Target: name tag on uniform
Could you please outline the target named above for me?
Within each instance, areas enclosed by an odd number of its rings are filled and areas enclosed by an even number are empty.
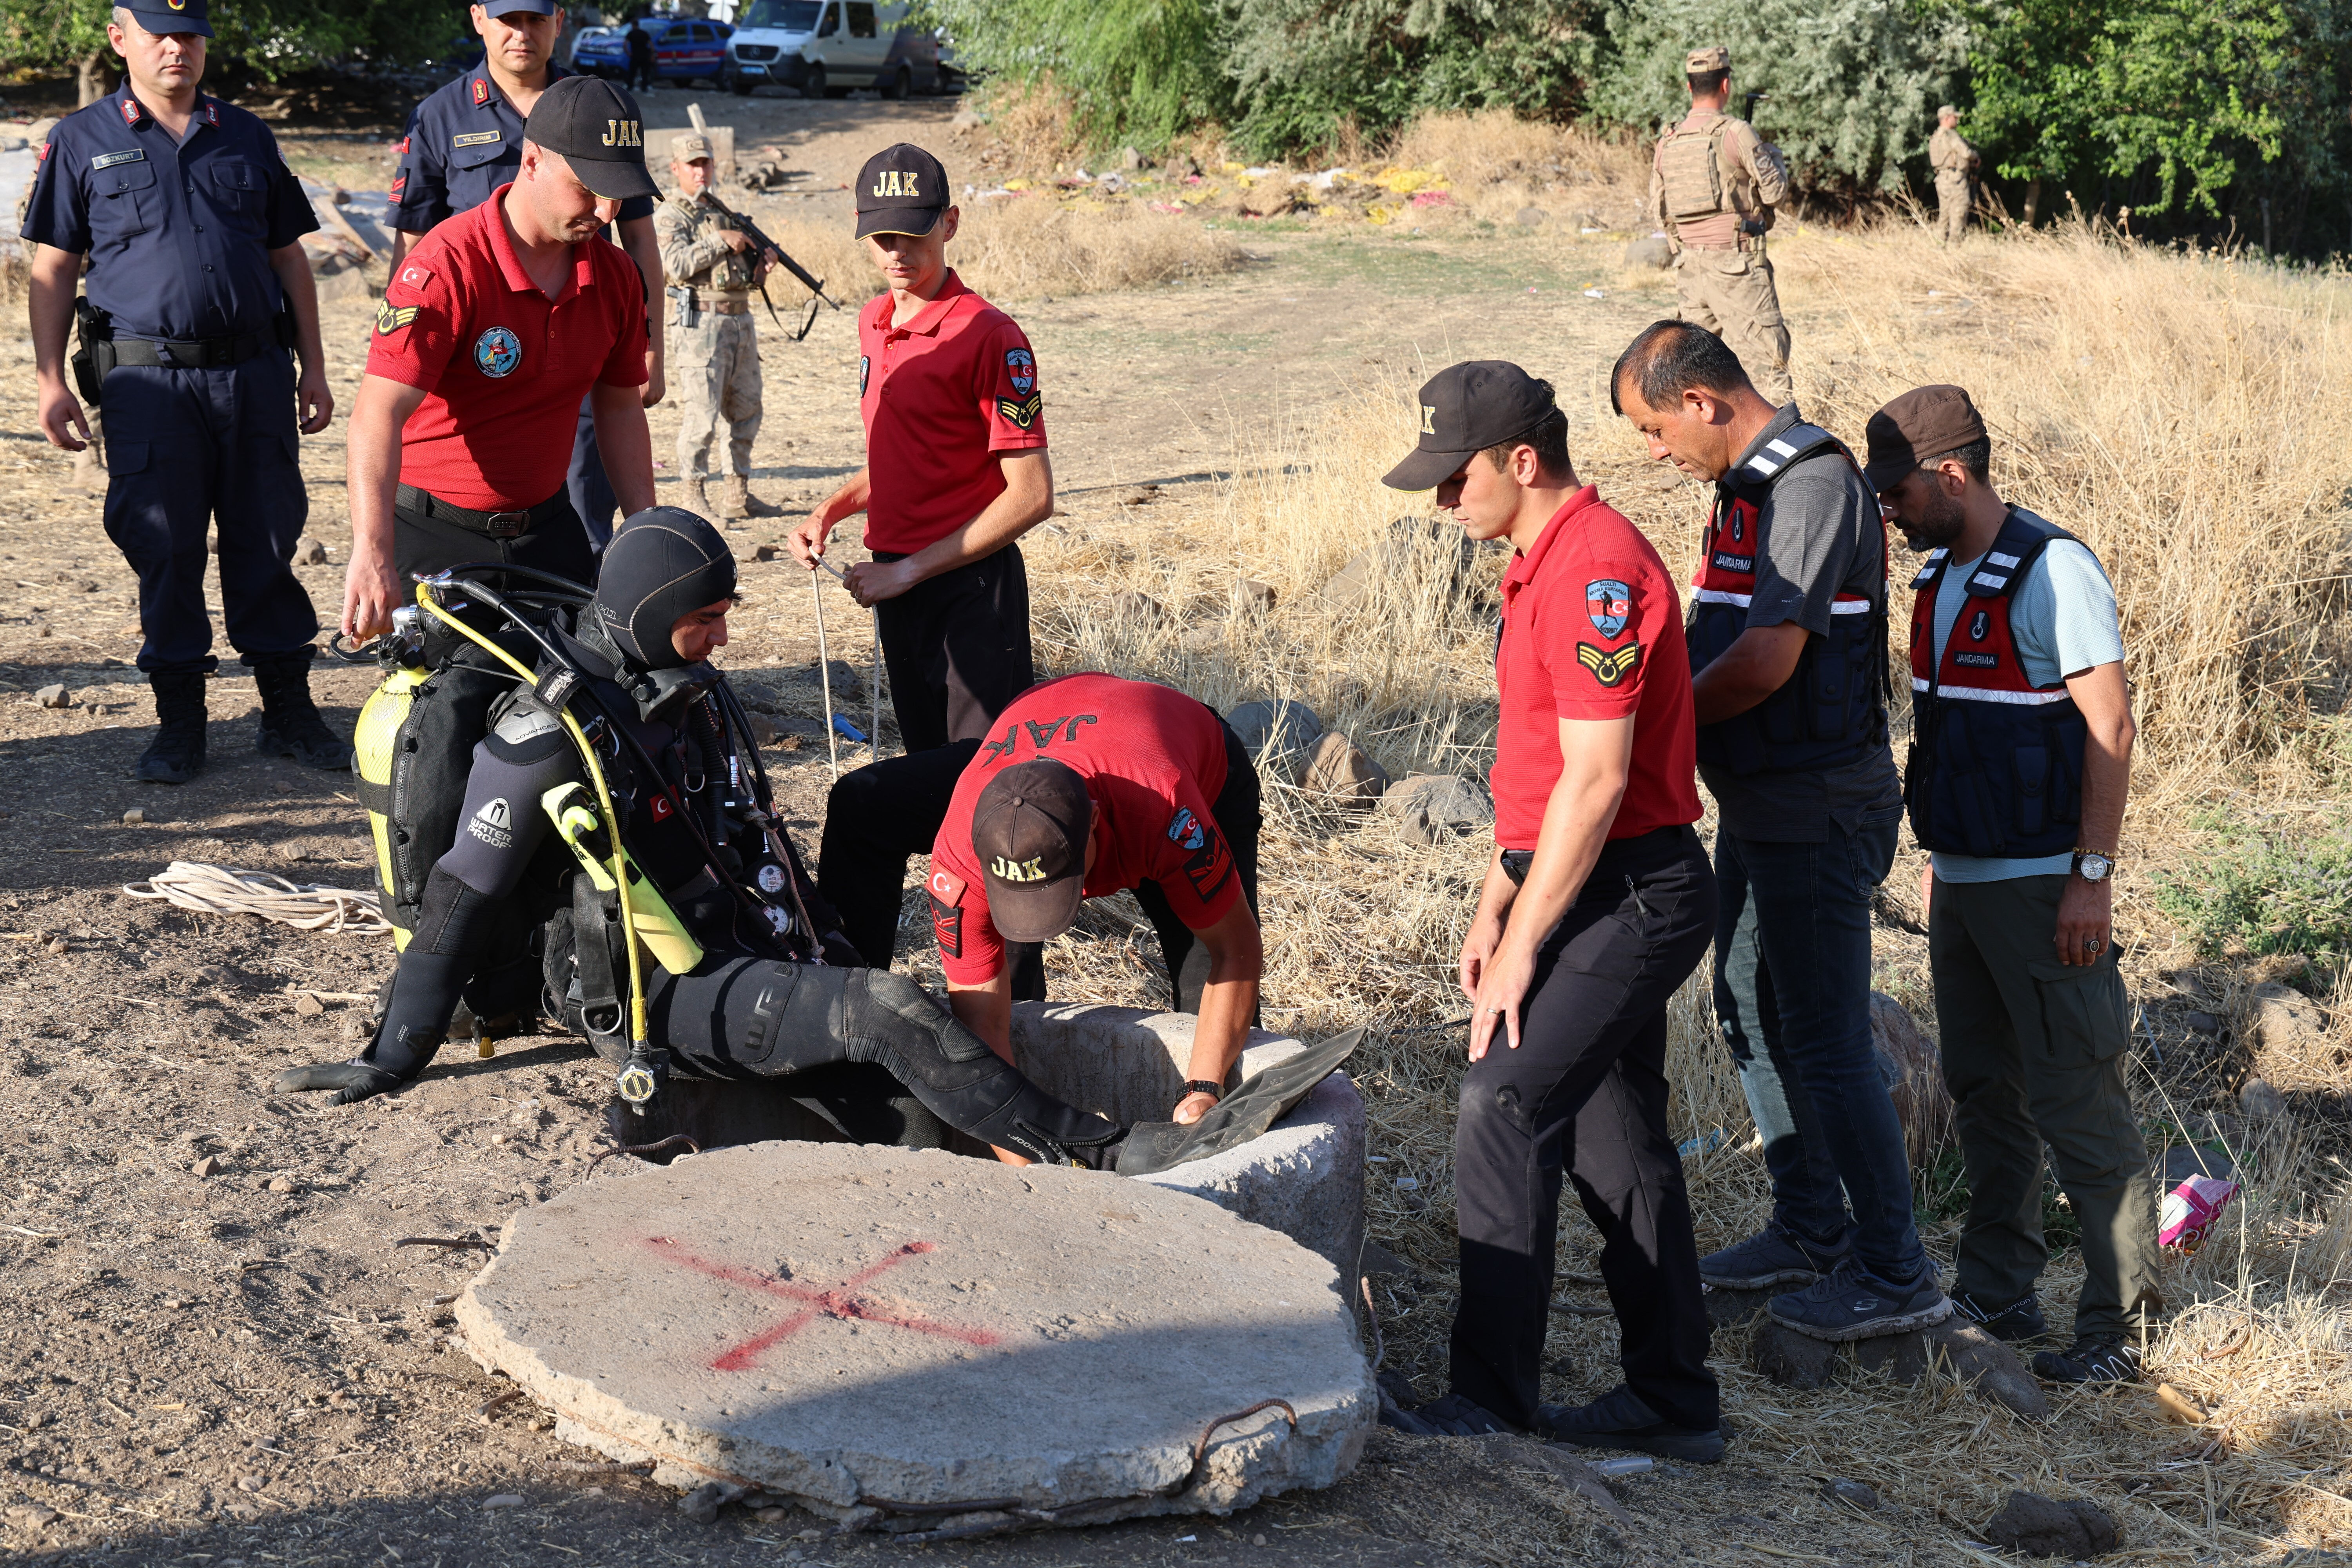
[[[145,156],[143,150],[133,150],[118,152],[99,155],[91,160],[92,170],[102,170],[118,164],[144,160]]]
[[[453,137],[452,145],[457,148],[499,142],[502,140],[502,132],[496,130],[463,134]]]

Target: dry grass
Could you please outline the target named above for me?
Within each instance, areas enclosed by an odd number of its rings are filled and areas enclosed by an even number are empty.
[[[1581,220],[1577,226],[1627,231],[1636,226],[1647,188],[1648,161],[1643,150],[1621,137],[1604,137],[1586,129],[1527,121],[1501,109],[1470,113],[1431,113],[1417,119],[1387,152],[1388,162],[1403,168],[1426,168],[1443,175],[1459,208],[1474,216],[1505,223],[1530,205],[1551,213],[1555,219]],[[1443,208],[1423,216],[1443,221]]]
[[[1779,249],[1785,290],[1796,309],[1839,308],[1801,339],[1797,379],[1807,411],[1858,443],[1863,417],[1893,392],[1931,379],[1969,384],[1999,434],[1998,479],[2010,495],[2082,533],[2115,571],[2145,728],[2127,850],[2144,867],[2174,852],[2190,804],[2232,791],[2305,802],[2328,776],[2322,747],[2346,636],[2344,471],[2352,408],[2310,394],[2347,355],[2346,285],[2216,260],[2122,251],[2078,233],[1939,254],[1916,231],[1793,237]],[[1913,1388],[1871,1380],[1811,1394],[1772,1387],[1745,1369],[1746,1331],[1717,1337],[1728,1407],[1746,1460],[1800,1474],[1865,1476],[1925,1528],[1886,1544],[1947,1562],[2014,1486],[2097,1500],[2118,1516],[2135,1557],[2257,1562],[2295,1545],[2352,1546],[2352,1342],[2341,1311],[2352,1278],[2352,1206],[2336,1150],[2316,1134],[2277,1126],[2236,1152],[2254,1181],[2222,1235],[2170,1270],[2175,1313],[2148,1343],[2149,1367],[2209,1409],[2195,1429],[2168,1424],[2147,1390],[2061,1396],[2048,1425],[2019,1421],[1936,1379]],[[1423,566],[1340,610],[1313,603],[1320,584],[1416,504],[1380,489],[1376,477],[1412,439],[1406,387],[1369,385],[1309,426],[1255,416],[1264,445],[1234,439],[1232,479],[1211,507],[1048,526],[1029,543],[1041,657],[1055,668],[1097,668],[1170,681],[1223,707],[1247,697],[1298,697],[1400,775],[1416,769],[1483,773],[1492,742],[1491,605],[1479,601],[1503,563],[1479,561],[1467,593],[1443,588],[1445,546],[1420,545]],[[1262,915],[1269,930],[1268,1024],[1309,1035],[1363,1021],[1373,1030],[1356,1068],[1373,1121],[1372,1233],[1429,1278],[1381,1302],[1390,1363],[1438,1384],[1451,1293],[1451,1122],[1465,1004],[1451,976],[1486,845],[1403,846],[1378,814],[1339,811],[1279,785],[1270,790]],[[1769,1194],[1745,1109],[1696,984],[1677,999],[1670,1050],[1677,1137],[1726,1127],[1729,1144],[1689,1165],[1703,1248],[1743,1235],[1762,1219]],[[1687,574],[1699,498],[1648,466],[1595,378],[1570,393],[1579,462]],[[1138,911],[1114,900],[1056,945],[1057,994],[1149,1003],[1161,995]],[[1545,1396],[1586,1397],[1613,1382],[1614,1327],[1582,1317],[1560,1323],[1553,1344],[1578,1363]],[[2125,908],[2140,994],[2162,990],[2163,931],[2144,896]],[[2148,1123],[2193,1124],[2192,1086],[2157,1081],[2135,1056],[2135,1091]],[[2079,1255],[2065,1253],[2043,1278],[2044,1298],[2063,1328],[2081,1280]],[[1563,1266],[1588,1269],[1593,1235],[1574,1220],[1563,1235]],[[1275,613],[1249,610],[1233,586],[1244,575],[1276,587]],[[1520,1550],[1506,1531],[1480,1549],[1499,1563]],[[1948,1261],[1951,1233],[1931,1227],[1930,1246]]]
[[[996,300],[1101,292],[1223,273],[1241,264],[1241,253],[1230,237],[1191,220],[1125,202],[1060,204],[1040,194],[962,202],[959,233],[947,256],[967,285]],[[780,216],[762,225],[804,268],[827,281],[829,294],[846,302],[870,297],[882,288],[866,247],[850,228]],[[799,286],[787,276],[771,290],[799,294]]]

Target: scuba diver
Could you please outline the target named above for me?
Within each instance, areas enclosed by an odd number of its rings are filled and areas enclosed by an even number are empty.
[[[462,999],[479,1016],[543,1006],[620,1066],[619,1094],[642,1110],[672,1070],[695,1079],[778,1081],[859,1142],[898,1142],[922,1111],[996,1148],[1001,1159],[1112,1168],[1127,1129],[1045,1095],[909,979],[860,964],[785,835],[740,700],[708,656],[726,643],[737,565],[717,530],[691,511],[658,506],[627,519],[604,552],[595,593],[506,563],[457,568],[421,580],[398,670],[372,700],[410,704],[464,647],[468,668],[501,666],[511,689],[488,705],[448,847],[422,875],[395,879],[394,846],[415,837],[392,815],[431,759],[418,752],[413,726],[361,723],[362,786],[405,941],[373,1041],[355,1058],[283,1070],[271,1091],[323,1090],[342,1105],[407,1087],[434,1059]]]

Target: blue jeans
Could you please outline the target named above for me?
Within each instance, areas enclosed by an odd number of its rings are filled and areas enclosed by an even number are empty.
[[[1781,843],[1718,836],[1715,860],[1721,899],[1716,945],[1715,998],[1719,1025],[1756,1121],[1774,1187],[1776,1221],[1806,1241],[1834,1247],[1852,1229],[1858,1258],[1871,1276],[1891,1286],[1914,1281],[1927,1264],[1913,1216],[1911,1179],[1901,1126],[1876,1061],[1869,1026],[1871,895],[1893,864],[1899,816],[1816,843]]]

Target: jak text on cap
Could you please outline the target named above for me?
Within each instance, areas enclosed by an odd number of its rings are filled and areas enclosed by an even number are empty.
[[[939,160],[917,145],[902,142],[889,146],[868,160],[860,172],[856,190],[856,237],[863,238],[880,234],[929,235],[950,203],[947,174]]]
[[[1473,455],[1524,436],[1557,409],[1552,387],[1508,361],[1463,362],[1442,371],[1421,387],[1417,401],[1421,427],[1416,450],[1382,478],[1384,486],[1408,491],[1432,489],[1452,477]]]
[[[1003,769],[982,792],[972,817],[973,849],[984,868],[991,920],[1008,942],[1043,942],[1061,933],[1074,921],[1083,896],[1087,847],[1092,829],[1093,806],[1081,777],[1065,763],[1040,759]]]
[[[1955,384],[1933,384],[1916,388],[1892,400],[1867,421],[1865,478],[1874,489],[1883,492],[1897,486],[1918,467],[1989,437],[1986,427],[1967,392]]]
[[[660,190],[646,169],[643,118],[635,100],[619,85],[593,76],[566,76],[544,89],[526,120],[525,139],[564,158],[575,177],[594,195],[609,200],[657,195]]]

